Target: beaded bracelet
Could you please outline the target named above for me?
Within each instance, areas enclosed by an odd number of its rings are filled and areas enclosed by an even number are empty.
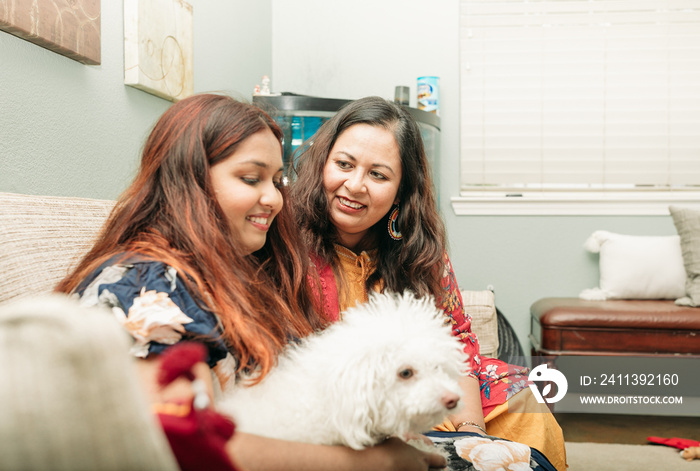
[[[454,429],[458,431],[460,427],[467,426],[472,426],[477,428],[483,432],[484,434],[488,434],[487,433],[481,426],[474,422],[469,420],[461,422]]]

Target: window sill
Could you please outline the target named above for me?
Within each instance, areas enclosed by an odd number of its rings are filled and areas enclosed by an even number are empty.
[[[669,215],[668,205],[692,206],[700,209],[700,192],[691,191],[677,192],[552,192],[524,192],[512,197],[494,192],[463,192],[461,196],[451,198],[452,207],[456,215],[532,216],[566,215],[575,216],[604,216],[621,215],[662,216]]]

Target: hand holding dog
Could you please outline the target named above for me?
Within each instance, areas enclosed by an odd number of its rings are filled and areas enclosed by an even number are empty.
[[[381,461],[386,460],[386,466],[381,468],[388,470],[423,471],[434,468],[445,468],[447,464],[446,458],[440,454],[424,452],[413,446],[407,444],[402,440],[395,437],[391,437],[380,444],[363,450],[359,453],[363,454],[367,461],[360,465],[358,469],[376,469],[371,467]]]
[[[240,468],[252,471],[277,471],[281,469],[289,469],[289,463],[294,463],[297,469],[303,469],[307,471],[325,471],[331,469],[335,471],[354,471],[358,470],[375,471],[425,471],[429,469],[447,467],[446,459],[441,455],[422,451],[395,437],[390,438],[374,446],[359,450],[355,450],[348,447],[311,444],[282,440],[240,432],[236,432],[232,440],[227,443],[227,447]],[[262,464],[259,459],[262,453],[268,458]]]

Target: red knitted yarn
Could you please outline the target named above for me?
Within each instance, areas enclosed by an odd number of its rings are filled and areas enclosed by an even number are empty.
[[[193,381],[195,377],[192,371],[193,366],[197,363],[205,360],[207,353],[206,348],[201,343],[191,342],[181,342],[167,349],[161,355],[161,363],[158,375],[158,382],[161,387],[166,386],[176,379],[181,376],[185,376],[188,380]]]
[[[235,426],[230,418],[218,413],[212,408],[196,409],[190,399],[186,404],[187,415],[173,414],[162,412],[157,414],[172,450],[182,471],[237,471],[227,451],[226,444],[234,434]],[[161,364],[157,379],[162,388],[181,376],[193,381],[195,377],[192,370],[195,364],[206,359],[207,350],[201,343],[189,342],[180,342],[161,353]]]

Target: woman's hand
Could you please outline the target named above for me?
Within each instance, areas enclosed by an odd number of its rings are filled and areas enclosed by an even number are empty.
[[[194,392],[191,380],[184,377],[179,377],[164,387],[158,383],[158,376],[162,358],[158,355],[151,355],[146,359],[140,359],[136,360],[137,369],[139,373],[142,386],[152,404],[162,403],[172,401],[188,402],[194,396]],[[210,400],[213,400],[213,391],[211,370],[207,364],[203,362],[198,362],[192,367],[192,371],[195,377],[203,382]]]
[[[486,435],[486,431],[481,428],[474,425],[467,425],[469,424],[460,425],[458,424],[457,428],[456,426],[456,431],[465,432],[470,432],[477,433],[482,436]]]
[[[425,446],[426,448],[430,447],[434,447],[434,442],[430,438],[425,435],[417,433],[409,432],[399,436],[404,442],[409,443],[414,443],[418,442]]]
[[[359,469],[393,470],[406,471],[425,471],[431,468],[444,468],[447,464],[446,459],[442,456],[436,453],[427,453],[407,444],[402,440],[395,437],[390,437],[379,445],[357,452],[364,455],[365,462],[359,464]]]
[[[459,381],[463,392],[461,400],[461,405],[458,414],[451,415],[447,418],[452,422],[455,431],[474,432],[485,435],[485,426],[481,400],[480,387],[477,379],[470,376],[465,376]]]
[[[360,450],[354,450],[349,447],[316,445],[280,440],[236,432],[227,445],[229,455],[240,468],[252,471],[278,471],[283,470],[326,471],[330,469],[337,471],[354,471],[359,469],[369,471],[426,471],[430,468],[444,468],[447,464],[446,459],[439,454],[423,452],[395,437],[390,438],[375,446]]]

